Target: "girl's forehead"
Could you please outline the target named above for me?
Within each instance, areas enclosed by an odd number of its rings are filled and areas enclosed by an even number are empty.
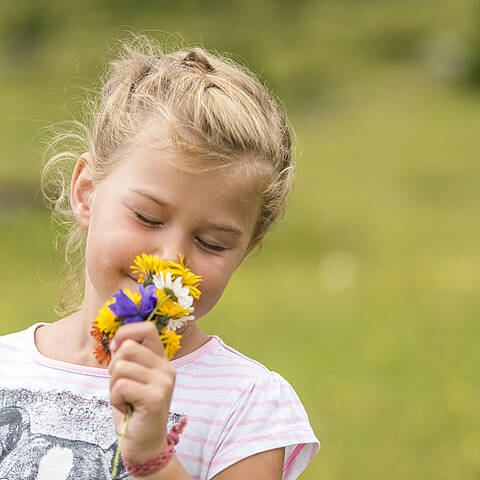
[[[182,158],[177,152],[164,152],[148,147],[138,147],[124,154],[113,171],[109,182],[114,191],[122,190],[124,193],[131,192],[147,199],[160,200],[156,202],[173,205],[190,202],[197,202],[199,207],[212,207],[217,206],[220,211],[223,203],[225,207],[235,205],[244,205],[257,204],[259,197],[251,182],[245,180],[245,175],[238,175],[234,168],[202,168],[194,169],[183,163]]]
[[[145,138],[144,141],[134,141],[118,153],[117,160],[131,179],[143,179],[153,183],[165,181],[167,176],[177,183],[193,183],[197,185],[209,185],[210,188],[215,187],[212,193],[224,191],[251,196],[258,196],[264,183],[265,168],[260,166],[260,162],[253,160],[246,155],[232,155],[229,161],[216,159],[213,153],[210,158],[203,156],[197,156],[183,152],[170,141],[148,142]]]

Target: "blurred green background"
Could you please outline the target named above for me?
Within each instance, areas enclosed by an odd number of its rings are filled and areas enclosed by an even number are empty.
[[[477,156],[480,131],[480,12],[479,3],[454,0],[419,1],[341,0],[247,0],[236,2],[178,0],[173,2],[155,0],[9,1],[0,2],[0,127],[2,160],[0,164],[1,297],[2,317],[0,334],[22,329],[37,321],[54,321],[53,305],[61,287],[49,216],[38,190],[43,142],[41,128],[78,115],[83,91],[94,83],[108,58],[108,49],[131,31],[153,34],[168,46],[181,42],[227,52],[260,74],[284,103],[298,135],[298,178],[286,217],[265,242],[261,252],[246,260],[217,307],[201,323],[206,332],[219,334],[227,343],[281,373],[297,389],[323,448],[301,478],[308,479],[480,479],[479,341],[480,219],[480,163]]]

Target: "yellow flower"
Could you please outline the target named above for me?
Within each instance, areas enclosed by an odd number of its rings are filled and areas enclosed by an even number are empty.
[[[183,256],[179,253],[179,262],[167,261],[162,260],[156,256],[143,253],[142,255],[136,257],[134,261],[134,265],[130,267],[133,273],[138,275],[138,283],[143,283],[147,276],[157,274],[161,272],[165,273],[170,272],[173,279],[180,277],[182,278],[182,285],[189,288],[190,294],[194,299],[198,299],[201,292],[197,287],[201,280],[201,276],[195,274],[184,265]]]
[[[158,287],[156,291],[157,301],[157,305],[160,305],[167,295],[167,294],[164,289],[158,289]]]
[[[160,337],[164,345],[165,351],[168,358],[171,359],[177,350],[180,349],[180,340],[183,335],[178,335],[172,330],[167,326],[160,331]]]
[[[134,265],[130,267],[132,269],[132,273],[139,275],[138,279],[138,283],[142,283],[149,274],[152,275],[159,272],[164,270],[166,266],[166,262],[162,260],[156,256],[143,253],[141,256],[137,256],[134,261]]]
[[[95,319],[95,324],[101,332],[115,334],[121,324],[117,320],[116,322],[116,317],[112,311],[107,307],[116,301],[113,298],[107,301],[99,311]]]
[[[138,292],[132,292],[128,289],[126,288],[122,291],[137,305],[135,306],[139,307],[141,300],[141,293],[137,291]]]
[[[168,299],[160,306],[156,312],[157,314],[167,316],[170,318],[179,318],[187,315],[190,313],[190,309],[184,309],[180,304],[176,302],[171,299]],[[165,298],[166,294],[163,290],[157,289],[157,295],[159,299],[158,304]]]
[[[166,268],[163,270],[166,272],[171,271],[172,278],[181,277],[182,279],[182,285],[185,287],[189,287],[190,294],[194,299],[198,299],[200,295],[200,291],[197,287],[202,280],[201,276],[195,274],[183,264],[183,256],[179,253],[179,264],[172,261],[166,262]]]

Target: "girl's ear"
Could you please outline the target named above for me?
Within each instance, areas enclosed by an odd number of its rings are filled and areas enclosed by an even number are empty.
[[[73,171],[70,190],[70,201],[73,213],[77,221],[82,228],[82,229],[87,230],[89,225],[91,204],[93,199],[94,187],[93,179],[88,169],[88,164],[91,163],[91,154],[86,151],[78,160]]]

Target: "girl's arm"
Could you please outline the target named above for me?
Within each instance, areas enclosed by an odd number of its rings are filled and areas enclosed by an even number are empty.
[[[282,476],[284,460],[284,448],[280,448],[253,455],[238,462],[214,476],[212,480],[241,480],[259,478],[263,480],[281,480]],[[137,477],[131,476],[135,480],[191,480],[190,476],[185,470],[175,455],[167,466],[155,473],[147,476]]]
[[[263,480],[281,480],[283,471],[285,448],[278,448],[253,455],[242,460],[236,463],[214,476],[212,480],[241,480],[259,478]]]
[[[160,439],[158,433],[158,425],[166,425],[175,379],[175,370],[166,357],[162,343],[155,326],[152,322],[140,322],[121,326],[115,336],[115,346],[109,370],[111,375],[110,386],[110,400],[114,410],[113,415],[117,432],[124,432],[123,414],[127,413],[126,403],[131,403],[134,408],[122,446],[122,453],[128,460],[139,463],[155,456],[166,446],[166,438]],[[278,448],[253,455],[243,459],[218,473],[213,479],[218,480],[241,480],[253,478],[262,478],[262,480],[281,480],[284,462],[284,448]],[[166,466],[153,474],[137,478],[141,480],[186,480],[191,478],[175,455]]]

